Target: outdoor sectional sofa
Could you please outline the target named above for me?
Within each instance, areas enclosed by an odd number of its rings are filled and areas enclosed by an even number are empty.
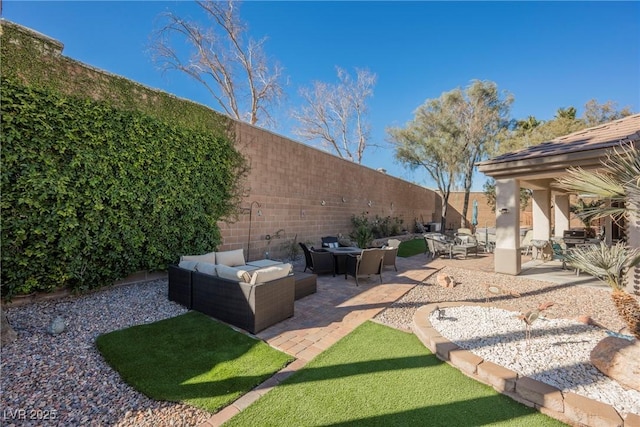
[[[183,257],[179,265],[172,265],[168,267],[169,279],[168,299],[254,334],[294,315],[295,282],[291,264],[258,268],[242,264],[233,265],[215,264],[214,258],[207,261],[194,261],[186,258],[196,258],[203,256]],[[225,257],[217,257],[219,262]]]

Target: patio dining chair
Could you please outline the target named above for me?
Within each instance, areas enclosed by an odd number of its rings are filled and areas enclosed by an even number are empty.
[[[346,260],[346,265],[345,280],[348,276],[352,276],[355,278],[356,286],[359,286],[358,278],[364,276],[378,275],[380,278],[380,283],[382,283],[382,272],[384,256],[384,249],[376,248],[371,249],[363,249],[360,255],[349,255]]]
[[[400,243],[400,240],[394,239],[389,239],[386,246],[383,247],[384,253],[383,268],[386,266],[393,266],[395,270],[398,271],[396,264],[397,255]]]
[[[322,243],[322,247],[329,247],[336,248],[340,246],[338,237],[332,236],[321,237]]]
[[[305,266],[304,273],[308,269],[316,274],[329,273],[335,273],[334,255],[329,252],[317,251],[312,248],[308,248],[305,243],[299,242],[299,244],[303,251],[305,258],[306,265]]]
[[[558,260],[562,262],[562,268],[563,270],[567,269],[566,266],[566,252],[559,243],[555,242],[552,242],[551,245],[552,252],[551,259],[554,260]]]

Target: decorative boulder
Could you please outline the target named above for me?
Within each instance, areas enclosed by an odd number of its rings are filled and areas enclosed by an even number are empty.
[[[1,334],[0,341],[2,345],[4,345],[13,342],[17,338],[17,334],[10,324],[4,312],[1,312],[0,317],[0,326]]]
[[[597,344],[591,352],[590,357],[590,361],[596,368],[609,377],[615,380],[624,387],[640,391],[640,342],[627,340],[627,339],[610,336],[605,338]]]
[[[57,335],[61,333],[65,330],[66,326],[65,319],[60,316],[56,316],[51,322],[48,329],[49,334],[53,335]]]
[[[452,288],[455,286],[455,282],[453,278],[450,276],[444,273],[439,273],[436,279],[438,284],[443,287],[448,288]]]

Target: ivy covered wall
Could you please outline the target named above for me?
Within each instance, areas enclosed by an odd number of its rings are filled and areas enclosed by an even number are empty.
[[[112,76],[90,77],[73,78],[73,61],[57,61],[56,44],[43,38],[23,36],[24,32],[2,22],[2,29],[1,130],[2,287],[3,297],[64,287],[81,290],[102,286],[140,270],[164,269],[183,253],[202,253],[217,247],[221,240],[218,221],[235,214],[241,193],[241,181],[247,170],[244,158],[235,148],[228,122],[204,107],[155,92],[147,96],[147,89],[126,80]]]

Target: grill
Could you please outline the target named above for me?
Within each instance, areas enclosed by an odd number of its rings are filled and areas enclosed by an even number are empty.
[[[586,230],[566,230],[563,234],[563,240],[567,247],[573,247],[579,244],[584,244],[586,241]]]

